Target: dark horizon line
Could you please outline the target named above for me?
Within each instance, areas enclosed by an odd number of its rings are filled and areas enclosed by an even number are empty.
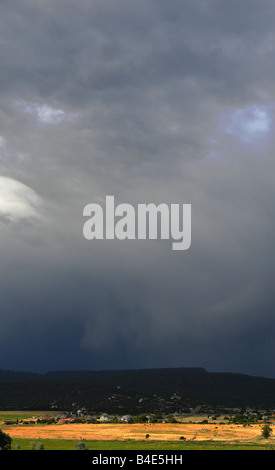
[[[211,374],[225,374],[238,375],[259,378],[271,379],[275,379],[275,377],[269,377],[262,375],[255,375],[251,373],[238,372],[218,371],[207,370],[205,367],[199,366],[177,366],[175,367],[149,367],[127,368],[123,368],[113,369],[109,368],[105,369],[64,369],[50,370],[43,372],[36,372],[28,370],[24,370],[6,369],[0,368],[0,372],[15,373],[27,374],[44,376],[49,374],[74,373],[92,373],[125,372],[154,371],[177,370],[182,369],[188,371],[200,371],[204,373]]]

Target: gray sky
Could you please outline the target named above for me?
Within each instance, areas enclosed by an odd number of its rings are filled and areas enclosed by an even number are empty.
[[[228,371],[275,377],[274,306],[274,196],[275,6],[273,0],[140,0],[136,1],[120,0],[0,0],[0,229],[0,316],[0,368],[37,371],[64,369],[88,369],[202,366],[211,371]],[[82,233],[84,206],[91,202],[102,203],[108,194],[114,195],[117,203],[192,203],[192,245],[189,251],[171,251],[171,241],[85,240]]]

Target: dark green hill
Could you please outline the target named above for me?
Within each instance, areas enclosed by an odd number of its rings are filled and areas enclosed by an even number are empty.
[[[187,407],[201,405],[229,407],[252,407],[275,408],[275,379],[264,378],[232,373],[211,373],[202,368],[177,368],[173,369],[156,369],[105,371],[59,371],[40,374],[0,370],[0,410],[26,409],[35,410],[48,410],[52,409],[69,410],[79,406],[95,412],[124,413],[163,412],[170,412],[179,411]]]

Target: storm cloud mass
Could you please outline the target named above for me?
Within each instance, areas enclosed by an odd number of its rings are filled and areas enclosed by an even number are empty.
[[[274,187],[275,35],[274,31],[275,7],[273,0],[76,0],[0,0],[0,164],[0,252],[1,258],[0,281],[0,368],[35,371],[66,369],[105,369],[202,366],[211,371],[229,371],[275,377],[274,303]],[[83,233],[83,207],[90,202],[103,203],[106,195],[114,195],[117,203],[192,203],[192,244],[189,251],[172,252],[170,240],[145,241],[137,240],[84,240]]]

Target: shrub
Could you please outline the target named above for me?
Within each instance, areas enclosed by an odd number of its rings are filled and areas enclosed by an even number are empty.
[[[133,416],[129,421],[129,423],[144,423],[148,422],[148,419],[146,415],[145,414],[141,415]]]
[[[10,450],[11,448],[11,444],[12,440],[10,436],[9,435],[5,433],[0,430],[0,448],[3,450]]]
[[[266,424],[262,427],[262,434],[261,432],[262,437],[266,439],[269,438],[272,432],[272,429],[270,425]]]
[[[35,448],[35,450],[45,450],[43,443],[39,442],[39,444],[38,442]]]
[[[167,423],[176,424],[177,422],[177,421],[173,415],[169,415],[166,420]]]
[[[75,450],[88,450],[88,448],[86,444],[83,440],[78,441],[75,445]]]

